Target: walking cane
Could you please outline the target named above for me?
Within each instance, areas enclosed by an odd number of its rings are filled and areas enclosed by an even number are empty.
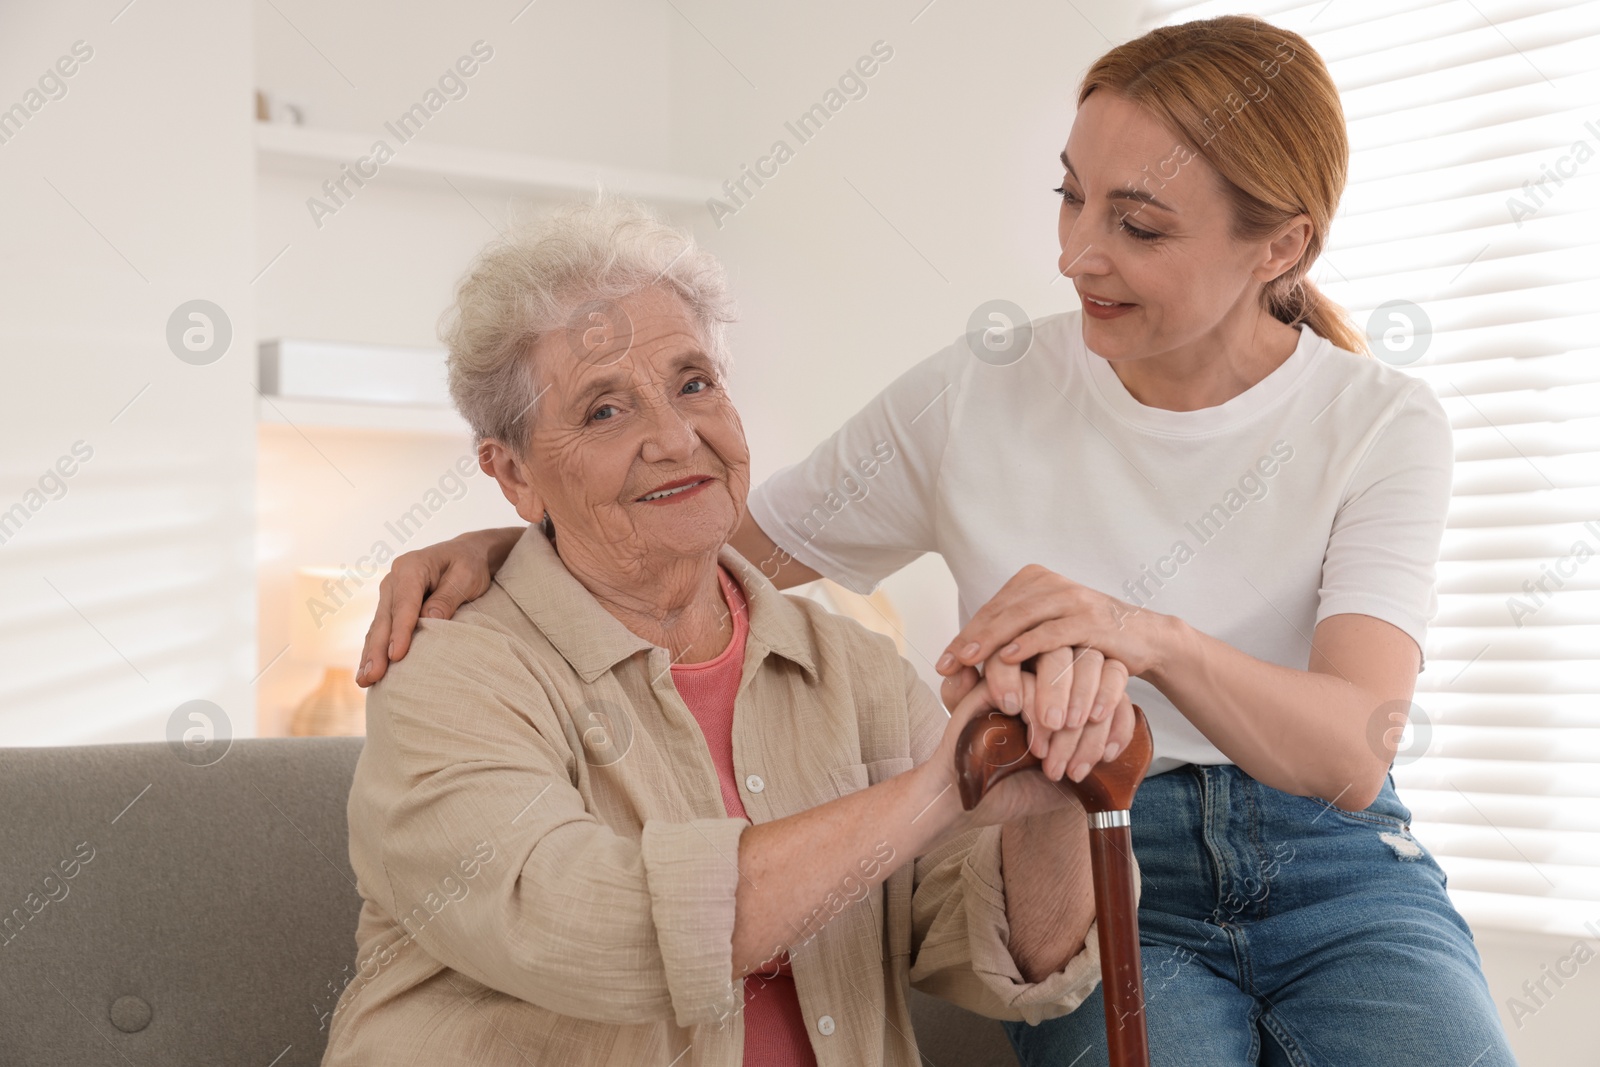
[[[1135,727],[1128,749],[1112,762],[1099,764],[1079,783],[1064,777],[1059,784],[1074,789],[1089,816],[1091,862],[1098,926],[1104,1008],[1110,1067],[1149,1067],[1130,826],[1130,805],[1152,759],[1152,739],[1142,710],[1134,704]],[[1022,719],[993,710],[974,719],[963,729],[956,748],[958,784],[964,809],[971,811],[994,784],[1013,773],[1041,765],[1027,747],[1027,726]]]

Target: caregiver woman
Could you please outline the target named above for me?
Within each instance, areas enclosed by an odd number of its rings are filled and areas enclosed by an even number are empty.
[[[982,663],[992,692],[1020,695],[1017,666],[1034,655],[1041,685],[1026,714],[1048,775],[1074,777],[1102,754],[1106,718],[1096,696],[1126,690],[1149,713],[1158,756],[1133,808],[1133,838],[1144,886],[1139,912],[1152,1054],[1155,1064],[1496,1065],[1513,1064],[1468,927],[1447,899],[1444,872],[1415,838],[1390,776],[1397,712],[1408,708],[1435,604],[1434,575],[1452,481],[1452,435],[1443,409],[1426,384],[1369,358],[1363,338],[1305,276],[1323,247],[1345,183],[1348,151],[1341,101],[1321,59],[1301,37],[1251,17],[1231,16],[1159,29],[1108,52],[1085,75],[1062,161],[1059,270],[1074,282],[1084,308],[1031,323],[1031,347],[1000,359],[960,341],[906,371],[806,459],[759,486],[733,545],[788,587],[821,575],[863,591],[928,551],[941,554],[959,586],[962,627],[939,662],[948,706],[972,686]],[[399,558],[367,645],[367,683],[403,652],[418,609],[445,616],[483,588],[514,536],[491,531]],[[1099,991],[1078,1012],[1007,1031],[1027,1064],[1106,1063]],[[814,511],[882,442],[893,444],[865,496],[819,522]],[[1099,684],[1061,688],[1075,649]]]

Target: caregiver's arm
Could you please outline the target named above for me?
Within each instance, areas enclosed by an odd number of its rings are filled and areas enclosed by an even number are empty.
[[[450,619],[461,605],[487,592],[493,577],[527,527],[520,526],[468,532],[446,541],[400,554],[380,583],[378,606],[367,634],[356,679],[361,686],[370,686],[384,676],[390,663],[405,658],[419,617]],[[781,590],[819,579],[820,575],[779,548],[764,532],[748,512],[729,543]]]
[[[1141,609],[1037,566],[1023,568],[950,644],[937,669],[947,677],[997,651],[1006,662],[1069,646],[1096,648],[1160,690],[1218,749],[1256,779],[1288,792],[1324,798],[1347,810],[1360,810],[1375,801],[1398,743],[1414,690],[1428,620],[1436,613],[1435,575],[1451,496],[1454,442],[1448,416],[1433,391],[1420,379],[1394,398],[1349,475],[1323,551],[1314,629],[1285,619],[1263,600],[1258,609],[1266,619],[1310,637],[1305,669],[1264,661],[1175,617]]]
[[[1390,707],[1404,712],[1413,693],[1421,655],[1414,640],[1398,627],[1364,614],[1333,614],[1317,625],[1305,671],[1260,660],[1172,616],[1138,608],[1035,565],[1016,574],[956,637],[937,667],[944,675],[995,656],[1012,664],[1054,648],[1092,646],[1128,665],[1129,672],[1153,684],[1225,755],[1253,777],[1288,793],[1322,797],[1349,811],[1370,806],[1381,788],[1399,735],[1385,714]]]
[[[1321,797],[1346,810],[1361,810],[1374,802],[1384,782],[1414,690],[1420,652],[1411,637],[1392,624],[1365,614],[1338,614],[1325,619],[1315,627],[1307,670],[1299,670],[1263,661],[1174,619],[1166,653],[1145,678],[1163,692],[1222,752],[1258,780],[1288,792]]]
[[[797,560],[773,541],[747,510],[738,529],[730,540],[732,547],[753,564],[779,589],[785,589],[820,579],[822,575]]]

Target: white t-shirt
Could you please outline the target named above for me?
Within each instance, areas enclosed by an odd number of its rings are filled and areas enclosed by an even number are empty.
[[[801,462],[776,473],[751,494],[749,510],[779,547],[826,577],[863,593],[925,552],[941,553],[958,584],[960,626],[1024,565],[1035,563],[1134,605],[1168,614],[1261,660],[1307,670],[1314,625],[1332,614],[1361,613],[1390,622],[1421,645],[1436,608],[1435,572],[1451,489],[1454,444],[1446,414],[1429,385],[1375,359],[1339,348],[1304,326],[1295,353],[1256,385],[1219,406],[1181,412],[1144,406],[1127,391],[1107,361],[1087,350],[1078,310],[1034,321],[1027,355],[1004,367],[976,357],[964,338],[907,370]],[[1155,742],[1154,774],[1188,763],[1231,763],[1151,684],[1134,678],[1127,691],[1148,715]]]

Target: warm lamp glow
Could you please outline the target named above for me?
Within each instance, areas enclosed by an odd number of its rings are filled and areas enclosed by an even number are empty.
[[[298,569],[294,580],[291,625],[293,655],[301,660],[322,665],[325,669],[318,687],[306,696],[294,713],[289,732],[294,736],[363,734],[365,729],[365,693],[354,681],[354,671],[370,621],[376,611],[381,573],[365,579],[338,568],[310,567]]]
[[[297,570],[294,581],[291,629],[293,654],[303,661],[354,669],[369,625],[376,611],[381,572],[364,580],[350,571],[329,567],[305,567]]]

